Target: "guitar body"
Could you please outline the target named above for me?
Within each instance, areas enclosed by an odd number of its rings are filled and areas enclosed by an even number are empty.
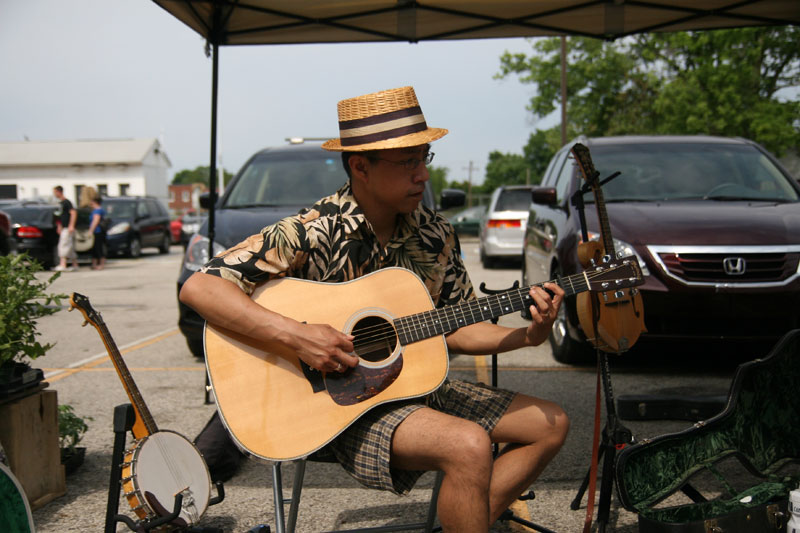
[[[393,319],[433,310],[432,300],[422,281],[412,272],[399,268],[386,268],[349,282],[325,283],[289,278],[274,280],[258,288],[251,297],[257,304],[299,321],[328,324],[338,330],[355,335],[356,354],[360,358],[359,366],[342,374],[318,372],[307,367],[295,354],[278,344],[256,344],[253,340],[207,323],[205,331],[205,345],[207,369],[222,420],[240,447],[263,459],[281,461],[307,456],[331,441],[367,411],[383,403],[426,395],[439,387],[447,376],[449,363],[444,336],[438,335],[403,345],[397,340]],[[389,332],[388,338],[376,343],[366,342],[374,331]]]
[[[197,523],[206,510],[210,497],[211,478],[208,469],[202,456],[195,446],[179,433],[163,430],[152,434],[136,442],[134,446],[126,452],[123,464],[121,484],[126,498],[134,513],[141,519],[148,519],[170,515],[173,511],[175,496],[180,493],[183,495],[181,514],[171,523],[183,527]]]
[[[601,350],[613,353],[620,353],[628,350],[634,345],[643,331],[645,331],[643,307],[641,293],[637,291],[626,291],[622,297],[618,297],[611,293],[591,293],[585,292],[577,295],[577,310],[579,322],[588,340],[595,346]]]

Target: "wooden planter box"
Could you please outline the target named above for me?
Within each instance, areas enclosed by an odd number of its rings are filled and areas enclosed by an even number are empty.
[[[64,468],[61,464],[59,442],[57,392],[40,389],[33,393],[27,393],[19,398],[10,398],[0,401],[0,440],[7,455],[10,468],[24,489],[30,505],[34,510],[63,495],[66,491]]]

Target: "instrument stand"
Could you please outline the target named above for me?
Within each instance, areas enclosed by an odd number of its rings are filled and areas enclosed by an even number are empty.
[[[511,509],[506,509],[498,518],[499,521],[507,521],[516,523],[538,532],[543,533],[556,533],[542,526],[516,516]],[[519,282],[517,279],[510,289],[496,290],[486,288],[486,284],[483,281],[480,285],[480,291],[487,295],[492,295],[511,291],[519,288]],[[498,388],[498,354],[494,352],[491,356],[492,366],[491,385]],[[535,492],[531,490],[517,498],[521,501],[527,501],[535,499]],[[498,444],[493,444],[493,455],[496,457],[499,452]],[[490,320],[494,324],[498,323],[499,317],[495,317]]]
[[[127,432],[131,430],[135,421],[135,412],[131,404],[122,404],[114,408],[114,415],[113,428],[115,435],[113,451],[105,525],[104,533],[116,533],[116,522],[122,522],[132,531],[140,532],[148,531],[171,522],[180,515],[183,495],[179,493],[175,497],[173,511],[170,515],[161,517],[136,521],[125,515],[117,514],[121,490],[122,464],[124,460],[126,439]],[[222,482],[215,482],[217,496],[209,500],[209,505],[219,504],[224,498],[224,490]],[[180,530],[193,533],[223,533],[222,529],[214,528],[188,527]]]
[[[598,445],[597,466],[603,458],[602,477],[597,515],[598,533],[604,533],[609,517],[611,499],[615,474],[615,460],[617,451],[634,442],[632,432],[621,424],[617,416],[613,394],[608,358],[608,353],[597,349],[598,364],[606,406],[607,419],[602,431],[601,441]],[[591,190],[591,186],[588,181],[571,196],[571,203],[578,213],[583,242],[588,242],[589,238],[586,222],[583,195]],[[580,506],[583,496],[589,485],[593,463],[586,474],[579,488],[577,495],[570,505],[571,510],[577,510]],[[620,172],[615,172],[597,183],[600,187],[620,175]]]
[[[601,485],[597,515],[598,532],[603,533],[609,520],[610,505],[615,475],[615,467],[616,453],[635,441],[630,430],[620,423],[615,407],[607,353],[598,350],[599,361],[603,390],[606,406],[607,419],[602,431],[601,441],[598,445],[598,452],[597,461],[603,460]],[[571,510],[577,510],[580,506],[584,494],[589,484],[591,472],[591,465],[582,482],[574,500],[570,504]]]

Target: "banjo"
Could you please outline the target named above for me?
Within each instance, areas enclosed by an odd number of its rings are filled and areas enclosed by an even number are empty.
[[[139,519],[152,519],[172,514],[176,495],[182,495],[181,512],[171,523],[177,526],[184,527],[196,524],[207,509],[210,500],[211,480],[204,458],[191,442],[177,432],[158,429],[119,351],[99,313],[92,308],[87,297],[74,292],[70,299],[71,311],[76,308],[82,312],[87,323],[91,323],[99,333],[133,406],[136,416],[132,430],[134,440],[130,449],[126,451],[122,468],[122,489],[129,505]]]

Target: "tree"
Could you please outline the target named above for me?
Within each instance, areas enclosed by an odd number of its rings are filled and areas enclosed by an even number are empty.
[[[439,198],[442,190],[447,187],[447,176],[449,169],[446,167],[430,166],[428,168],[429,178],[435,198]]]
[[[568,130],[574,135],[601,136],[625,134],[708,134],[745,137],[755,140],[779,156],[788,148],[800,146],[800,105],[796,94],[790,99],[781,98],[781,90],[800,86],[800,28],[788,26],[640,35],[615,42],[605,42],[583,37],[568,38],[567,99]],[[517,73],[521,82],[535,84],[538,91],[527,108],[538,117],[550,114],[560,103],[560,37],[533,41],[534,55],[504,53],[501,59],[499,79]]]
[[[180,171],[175,174],[172,183],[174,185],[183,184],[190,185],[188,184],[199,183],[208,184],[210,171],[209,166],[199,166],[192,170],[186,169]],[[226,187],[234,175],[223,169],[223,180]]]
[[[489,161],[487,165],[484,181],[481,187],[481,191],[488,193],[492,191],[500,185],[524,184],[533,177],[530,173],[530,167],[524,156],[517,154],[506,154],[496,151],[489,153]],[[534,183],[538,183],[541,179],[541,175],[539,175]]]

